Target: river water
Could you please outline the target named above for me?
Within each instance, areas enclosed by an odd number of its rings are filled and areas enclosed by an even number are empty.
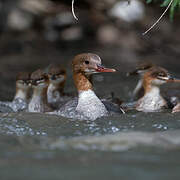
[[[180,180],[180,113],[175,114],[171,114],[171,109],[164,112],[146,113],[131,111],[122,115],[98,119],[94,122],[73,119],[69,119],[59,116],[35,113],[0,113],[0,180],[112,180]],[[153,5],[151,9],[146,12],[146,16],[142,22],[126,23],[120,20],[116,20],[103,15],[101,11],[97,13],[96,7],[92,6],[91,10],[87,13],[78,14],[79,20],[73,24],[72,29],[67,25],[67,31],[61,28],[61,24],[54,24],[55,20],[50,23],[51,17],[44,21],[46,17],[36,16],[32,30],[28,29],[27,32],[12,32],[5,28],[1,27],[0,56],[0,101],[12,100],[15,92],[15,78],[18,72],[23,71],[32,72],[39,68],[45,68],[52,63],[58,63],[68,69],[68,75],[65,92],[76,92],[72,82],[71,65],[71,61],[74,55],[85,52],[90,52],[98,54],[102,59],[103,64],[108,67],[117,69],[117,73],[110,73],[94,76],[94,88],[97,95],[102,98],[110,97],[111,91],[123,101],[129,101],[131,93],[137,82],[138,77],[126,77],[126,72],[130,71],[134,69],[138,61],[149,61],[168,69],[174,75],[180,77],[179,67],[180,51],[180,25],[178,18],[174,18],[174,23],[164,16],[155,28],[145,36],[141,34],[160,16],[162,9],[157,6]],[[180,84],[162,85],[162,90],[175,89],[180,90]],[[70,40],[74,33],[83,36],[78,40],[68,41],[70,34]],[[9,0],[7,3],[8,11],[12,10],[10,6],[12,2]],[[154,11],[155,7],[161,11]],[[5,9],[2,8],[1,16]],[[77,8],[77,14],[80,9]],[[47,39],[52,40],[49,43]],[[2,4],[6,4],[4,0]],[[4,16],[0,18],[4,20]]]
[[[118,116],[102,118],[92,122],[88,121],[69,119],[53,115],[49,115],[36,113],[12,113],[0,114],[0,180],[9,179],[18,180],[22,179],[33,180],[31,179],[44,180],[54,179],[52,180],[69,179],[79,180],[82,179],[113,179],[158,180],[180,179],[180,114],[171,114],[170,109],[165,112],[153,113],[145,113],[133,111]],[[102,76],[95,76],[94,81],[96,91],[98,95],[107,96],[113,91],[124,100],[135,84],[135,79],[128,79],[123,75],[117,73],[115,74],[105,74]],[[103,88],[110,84],[111,88]]]

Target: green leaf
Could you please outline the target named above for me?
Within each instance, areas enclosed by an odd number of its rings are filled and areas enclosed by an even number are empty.
[[[179,0],[174,0],[171,6],[171,7],[175,9],[178,5]]]
[[[148,4],[152,2],[154,0],[146,0],[147,5]]]
[[[173,0],[173,1],[170,7],[169,12],[170,19],[172,22],[174,17],[175,11],[180,10],[180,0]],[[171,0],[146,0],[146,4],[147,2],[148,4],[154,2],[156,3],[159,2],[162,4],[159,6],[163,7],[167,7],[169,4],[170,2],[171,4]]]
[[[170,20],[173,21],[174,13],[174,8],[171,7],[170,10]]]
[[[164,7],[168,6],[171,1],[172,0],[164,0],[164,2],[159,6]]]
[[[170,11],[170,20],[173,21],[175,11],[178,7],[179,6],[178,3],[179,5],[179,0],[174,0],[171,6]]]
[[[175,2],[174,4],[175,0],[174,0],[174,1],[171,6],[170,9],[170,20],[173,21],[174,14],[175,6]]]

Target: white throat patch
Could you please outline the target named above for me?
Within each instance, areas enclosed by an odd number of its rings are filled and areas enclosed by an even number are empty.
[[[139,111],[150,112],[157,111],[161,109],[162,109],[162,107],[166,106],[166,102],[160,94],[160,90],[159,87],[153,86],[151,90],[142,97],[138,102],[136,110],[137,109]]]
[[[108,112],[105,107],[104,105],[92,90],[87,90],[89,91],[80,91],[79,93],[78,104],[76,108],[76,112],[77,111],[81,113],[85,116],[87,117],[95,120],[96,119],[103,116],[107,116]]]

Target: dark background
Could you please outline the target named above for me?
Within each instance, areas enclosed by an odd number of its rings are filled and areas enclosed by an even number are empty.
[[[74,55],[84,52],[90,52],[97,53],[102,59],[104,64],[115,67],[119,72],[119,76],[124,77],[126,72],[133,69],[139,61],[151,61],[166,68],[171,72],[179,75],[180,60],[180,31],[179,14],[175,13],[174,21],[170,23],[169,14],[168,12],[156,27],[145,36],[141,34],[157,20],[164,10],[157,4],[147,4],[142,0],[145,9],[143,17],[139,20],[131,22],[124,21],[123,19],[110,15],[110,10],[120,1],[116,0],[75,0],[75,11],[80,20],[78,22],[73,18],[71,12],[71,0],[0,0],[0,80],[1,84],[0,89],[0,96],[1,100],[12,99],[15,91],[15,82],[16,74],[21,71],[27,71],[32,72],[39,68],[44,68],[51,63],[58,63],[65,67],[71,72],[71,61]]]

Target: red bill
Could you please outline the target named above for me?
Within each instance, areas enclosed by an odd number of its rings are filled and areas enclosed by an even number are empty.
[[[171,82],[180,83],[180,79],[172,78],[168,80],[167,81],[167,82]]]
[[[96,71],[97,72],[116,72],[116,70],[114,69],[106,68],[102,66],[98,65]]]

